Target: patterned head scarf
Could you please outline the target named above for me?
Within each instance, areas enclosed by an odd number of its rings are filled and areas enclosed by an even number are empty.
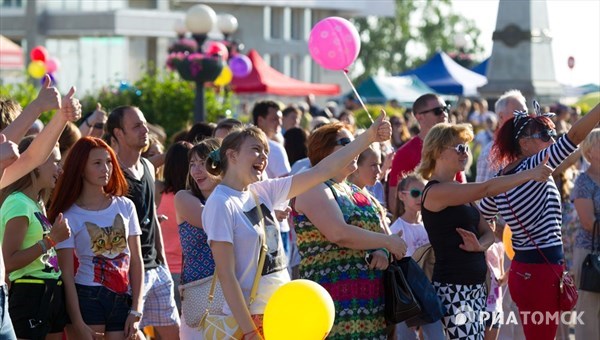
[[[516,132],[514,139],[518,140],[522,133],[524,129],[528,124],[532,120],[536,117],[545,117],[550,118],[555,116],[555,113],[551,112],[546,113],[542,113],[541,107],[537,101],[533,99],[533,104],[536,116],[529,115],[527,111],[516,110],[513,112],[514,116],[513,122]]]

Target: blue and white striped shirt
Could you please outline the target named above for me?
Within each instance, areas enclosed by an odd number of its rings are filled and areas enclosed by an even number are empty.
[[[552,177],[550,177],[544,182],[529,181],[506,192],[496,196],[483,198],[479,205],[480,210],[484,217],[489,220],[499,213],[511,228],[513,249],[522,251],[537,249],[523,230],[524,226],[540,248],[545,248],[562,245],[561,231],[562,219],[560,193]],[[555,168],[578,148],[567,138],[566,133],[549,147],[530,157],[525,159],[514,169],[504,175],[509,175],[533,168],[539,165],[549,152],[548,166]],[[500,175],[500,171],[496,176]]]

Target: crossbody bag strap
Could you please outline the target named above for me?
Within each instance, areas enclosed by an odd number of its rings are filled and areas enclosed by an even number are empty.
[[[266,239],[266,229],[265,225],[264,218],[260,204],[256,195],[254,192],[250,191],[254,199],[257,209],[259,217],[259,222],[263,230],[263,234],[261,238],[262,242],[261,247],[258,266],[251,290],[249,300],[249,305],[253,303],[256,297],[258,286],[264,265],[267,250]],[[215,269],[211,283],[208,299],[209,305],[211,304],[214,298],[214,290],[216,289],[217,277],[217,273],[216,269]]]
[[[252,304],[254,301],[257,293],[258,287],[265,261],[267,250],[266,239],[267,235],[264,216],[263,215],[261,206],[257,196],[252,190],[250,190],[255,202],[259,218],[259,222],[262,227],[263,233],[262,237],[259,236],[262,241],[261,246],[259,261],[253,284],[251,290],[249,300],[249,304]]]
[[[560,280],[562,280],[562,276],[556,273],[552,267],[552,265],[545,255],[541,250],[538,245],[533,239],[527,230],[523,225],[517,215],[514,211],[511,204],[510,204],[507,193],[504,193],[507,204],[512,213],[519,224],[519,225],[528,237],[531,242],[536,246],[536,248],[547,264],[551,266],[551,268],[554,273],[559,279]]]
[[[600,241],[600,221],[596,218],[593,225],[592,236],[592,253],[596,253],[600,252],[600,245],[596,244],[596,240]]]

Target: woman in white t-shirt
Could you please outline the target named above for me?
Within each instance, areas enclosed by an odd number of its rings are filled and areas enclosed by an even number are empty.
[[[224,312],[229,315],[233,315],[244,334],[244,339],[262,339],[262,317],[267,301],[278,288],[290,280],[286,267],[286,261],[282,245],[280,233],[276,226],[273,207],[282,202],[298,195],[334,176],[340,168],[340,164],[348,164],[372,143],[389,139],[391,132],[390,123],[383,120],[386,114],[381,114],[375,123],[367,131],[350,144],[329,156],[311,169],[293,176],[259,181],[267,165],[268,142],[264,133],[256,127],[250,127],[233,132],[224,139],[219,150],[210,153],[206,166],[210,174],[223,176],[222,182],[214,190],[206,203],[202,218],[216,265],[216,269],[226,301]],[[391,252],[399,256],[404,245],[398,236],[381,235],[372,239],[372,248],[385,247]],[[262,270],[255,301],[249,307],[247,303],[254,278],[257,270]],[[264,268],[258,268],[260,249],[262,243],[260,237],[266,234],[267,251]],[[257,195],[264,221],[265,232],[263,228],[252,192]]]
[[[128,186],[113,151],[103,140],[92,137],[84,137],[74,144],[68,155],[64,164],[64,172],[59,178],[51,200],[50,218],[64,211],[64,216],[69,220],[72,232],[70,237],[56,246],[65,289],[67,309],[71,321],[70,334],[76,339],[88,339],[103,334],[110,339],[135,339],[143,336],[138,329],[142,307],[143,267],[141,256],[140,236],[141,232],[134,204],[126,197]],[[79,264],[74,277],[74,255],[76,255]]]

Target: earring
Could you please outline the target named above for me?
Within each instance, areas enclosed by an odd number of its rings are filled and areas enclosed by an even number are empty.
[[[213,161],[211,164],[211,168],[214,169],[218,168],[217,167],[215,163]]]

